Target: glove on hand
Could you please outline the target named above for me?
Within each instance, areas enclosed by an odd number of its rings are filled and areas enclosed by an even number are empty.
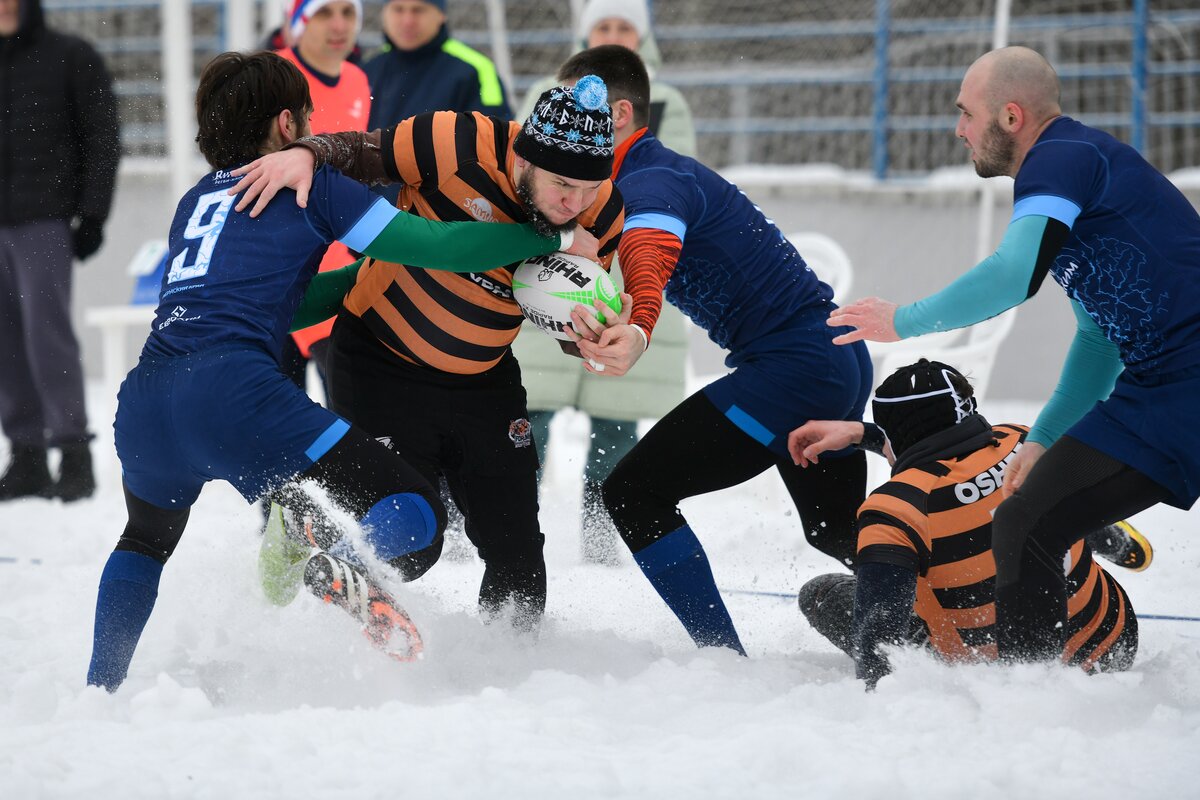
[[[75,257],[82,262],[97,252],[103,241],[103,221],[84,217],[77,222],[72,231],[72,250]]]

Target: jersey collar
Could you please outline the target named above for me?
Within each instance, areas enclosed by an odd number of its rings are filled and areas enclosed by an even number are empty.
[[[625,157],[634,144],[650,131],[647,126],[638,130],[620,145],[616,149],[614,153],[614,161],[612,175],[612,180],[616,179],[622,165]]]

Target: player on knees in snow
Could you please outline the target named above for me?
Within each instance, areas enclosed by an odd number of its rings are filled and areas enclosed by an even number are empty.
[[[290,201],[270,205],[257,220],[233,210],[231,170],[306,134],[312,108],[307,83],[296,67],[273,53],[217,55],[202,72],[196,96],[200,149],[214,169],[181,199],[171,228],[169,261],[154,322],[140,359],[123,384],[114,427],[129,520],[100,578],[88,683],[114,691],[125,678],[134,650],[154,605],[162,568],[174,550],[204,483],[217,479],[229,480],[249,502],[296,476],[316,480],[377,538],[399,547],[424,547],[442,532],[446,512],[432,487],[412,466],[361,430],[313,402],[281,372],[277,358],[289,324],[328,244],[336,239],[368,254],[448,269],[510,262],[561,248],[560,236],[542,236],[527,226],[432,222],[403,214],[359,184],[325,168],[315,173],[305,209]],[[343,605],[361,620],[377,643],[385,646],[392,618],[388,598],[372,590],[367,603],[346,594],[370,587],[344,563],[319,552],[309,563],[304,576],[313,591]]]
[[[1184,196],[1130,146],[1061,114],[1058,76],[1042,55],[1023,47],[1006,47],[983,55],[965,74],[956,103],[961,112],[956,133],[967,144],[980,177],[1014,176],[1014,214],[997,251],[940,292],[905,307],[870,297],[832,313],[828,324],[855,328],[837,342],[888,341],[975,324],[1026,301],[1050,274],[1067,291],[1078,326],[1057,387],[1008,471],[1007,500],[998,507],[993,532],[996,565],[997,641],[1002,659],[1051,660],[1062,652],[1068,612],[1067,586],[1058,566],[1079,537],[1162,502],[1188,510],[1200,495],[1200,428],[1190,423],[1200,391],[1200,216]]]
[[[789,434],[789,446],[796,464],[811,468],[824,452],[854,445],[885,454],[893,467],[891,480],[873,491],[859,511],[858,568],[854,576],[841,573],[816,576],[799,593],[800,609],[815,629],[856,660],[856,674],[871,688],[890,671],[883,644],[925,644],[950,662],[996,659],[994,585],[997,569],[991,553],[992,515],[1001,501],[1005,471],[1026,444],[1028,427],[1010,424],[991,425],[978,411],[971,384],[952,366],[923,359],[896,371],[877,389],[872,407],[875,423],[813,420]],[[1070,547],[1068,559],[1057,566],[1067,586],[1070,614],[1064,636],[1063,661],[1090,670],[1121,670],[1132,664],[1138,645],[1136,616],[1123,588],[1092,559],[1098,553],[1136,571],[1148,567],[1152,554],[1148,541],[1126,521],[1096,530]]]
[[[854,562],[855,512],[865,495],[866,456],[850,448],[825,460],[816,469],[802,470],[791,462],[786,447],[788,432],[810,419],[860,420],[873,382],[867,348],[848,350],[833,345],[825,320],[834,307],[831,289],[820,281],[774,224],[737,188],[695,160],[672,152],[648,132],[649,80],[639,56],[624,47],[606,44],[575,55],[559,71],[565,82],[595,73],[608,83],[617,141],[615,180],[626,203],[626,223],[618,253],[627,291],[635,303],[628,324],[616,321],[606,329],[590,314],[572,314],[574,329],[588,336],[577,344],[584,355],[604,367],[603,375],[623,376],[652,343],[653,330],[664,296],[731,353],[726,363],[735,370],[690,397],[660,420],[616,467],[603,486],[604,503],[639,567],[697,644],[745,651],[713,579],[703,546],[678,508],[682,499],[740,484],[773,467],[779,472],[797,508],[808,541],[846,566]]]
[[[480,260],[476,273],[452,274],[417,269],[403,259],[367,260],[341,307],[333,329],[329,366],[330,408],[377,437],[383,437],[434,486],[443,476],[485,566],[478,602],[485,619],[507,618],[520,631],[537,627],[547,599],[543,536],[538,519],[537,464],[519,366],[510,347],[524,319],[511,289],[515,264],[494,270],[495,259]],[[319,135],[299,141],[296,147],[249,165],[244,181],[262,204],[279,185],[290,185],[302,197],[315,164],[327,164],[365,182],[399,184],[399,207],[425,218],[463,220],[477,218],[509,223],[529,221],[549,233],[579,223],[599,239],[598,255],[605,268],[612,261],[624,218],[621,199],[612,182],[612,123],[602,84],[595,79],[589,91],[551,88],[524,125],[474,113],[435,112],[412,117],[384,131]],[[398,554],[373,545],[376,554],[410,580],[429,568],[441,555],[443,540],[440,535],[417,552]]]

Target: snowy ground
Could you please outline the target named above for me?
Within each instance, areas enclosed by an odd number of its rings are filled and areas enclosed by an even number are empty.
[[[170,565],[128,681],[115,696],[84,687],[97,577],[125,521],[106,407],[95,408],[101,489],[94,499],[69,506],[44,500],[0,505],[0,798],[465,797],[857,798],[1200,797],[1194,770],[1200,746],[1200,622],[1144,620],[1138,664],[1131,673],[1093,677],[1055,668],[946,667],[919,653],[899,654],[897,671],[868,696],[852,676],[851,662],[805,626],[792,595],[806,579],[832,566],[806,546],[774,476],[684,506],[708,553],[751,658],[696,651],[631,562],[615,569],[581,565],[578,556],[577,466],[584,433],[579,419],[560,415],[543,512],[551,571],[548,618],[538,641],[514,641],[479,624],[472,611],[481,568],[472,561],[443,561],[415,585],[390,584],[422,628],[428,649],[421,663],[396,664],[370,648],[346,616],[304,595],[284,610],[268,606],[256,584],[257,516],[224,484],[208,488]],[[1141,613],[1199,617],[1200,513],[1156,508],[1135,520],[1156,544],[1156,561],[1146,573],[1117,575]],[[993,421],[1028,421],[1030,408],[992,404]]]

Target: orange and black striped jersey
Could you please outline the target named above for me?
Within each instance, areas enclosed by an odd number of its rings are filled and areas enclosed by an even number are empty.
[[[518,333],[523,318],[512,292],[512,274],[517,265],[471,273],[428,270],[368,259],[345,302],[346,308],[364,321],[378,339],[402,359],[441,371],[460,374],[479,374],[497,365]],[[382,134],[384,169],[403,187],[397,201],[399,208],[426,218],[447,221],[526,222],[529,218],[515,188],[513,142],[521,125],[474,113],[436,112],[415,116]],[[609,179],[603,183],[594,202],[577,220],[598,238],[603,267],[609,268],[623,228],[624,212],[620,194]]]
[[[927,627],[931,646],[948,660],[996,659],[994,634],[995,612],[994,598],[995,564],[991,548],[991,517],[1002,499],[1001,487],[1006,466],[1022,444],[1029,429],[1020,425],[992,425],[996,446],[986,446],[956,458],[927,462],[901,471],[872,493],[859,510],[859,562],[889,552],[906,551],[914,555],[918,573],[914,610]],[[1066,564],[1069,621],[1063,660],[1088,668],[1109,650],[1125,628],[1127,603],[1122,587],[1095,562],[1083,539],[1070,548]]]

